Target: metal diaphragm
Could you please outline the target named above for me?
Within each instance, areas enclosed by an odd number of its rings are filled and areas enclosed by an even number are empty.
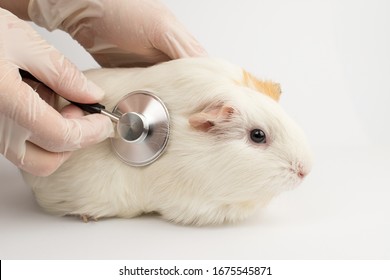
[[[113,149],[120,159],[130,166],[144,166],[150,164],[159,158],[165,150],[168,142],[170,126],[169,125],[169,114],[167,109],[162,100],[150,92],[141,90],[129,93],[120,100],[113,110],[113,114],[121,116],[120,120],[117,125],[117,133],[120,137],[111,138],[111,142]]]

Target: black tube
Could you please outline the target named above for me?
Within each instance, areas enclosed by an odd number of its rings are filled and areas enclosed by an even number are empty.
[[[87,104],[75,102],[67,99],[65,99],[74,105],[78,107],[84,111],[90,113],[101,113],[101,110],[106,108],[105,107],[105,106],[98,103],[91,104]],[[24,70],[20,69],[19,70],[20,74],[23,79],[29,79],[36,82],[43,84],[41,81],[40,81],[30,73]]]

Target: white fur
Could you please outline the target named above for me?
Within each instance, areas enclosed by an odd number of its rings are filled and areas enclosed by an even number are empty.
[[[164,155],[151,165],[144,167],[130,167],[119,160],[111,150],[109,140],[94,146],[74,152],[71,158],[50,177],[37,177],[24,173],[25,180],[30,184],[40,205],[48,211],[61,215],[73,214],[94,217],[119,217],[130,218],[147,212],[157,212],[164,218],[178,223],[204,225],[239,221],[251,214],[256,208],[266,205],[273,197],[284,190],[298,185],[301,180],[297,175],[296,165],[308,173],[311,167],[311,158],[303,132],[283,111],[277,102],[265,95],[239,84],[242,78],[242,69],[223,61],[206,58],[191,58],[172,61],[144,69],[101,69],[87,72],[87,76],[106,91],[106,98],[102,103],[111,110],[123,96],[131,91],[143,89],[152,91],[163,100],[171,115],[171,131],[169,144]],[[189,125],[188,118],[208,106],[222,102],[234,108],[234,113],[229,121],[221,123],[218,130],[198,131]],[[260,128],[267,132],[268,143],[259,145],[251,142],[248,132],[254,128]]]

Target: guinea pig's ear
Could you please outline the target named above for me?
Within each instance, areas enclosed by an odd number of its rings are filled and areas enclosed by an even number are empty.
[[[235,111],[231,106],[225,105],[221,103],[217,105],[207,107],[200,112],[192,114],[189,118],[189,123],[194,129],[205,132],[209,131],[213,127],[219,123],[228,121],[231,118]]]
[[[243,74],[242,79],[239,83],[244,86],[248,87],[266,95],[267,95],[276,101],[280,101],[279,100],[281,94],[281,91],[280,84],[269,81],[265,81],[258,79],[248,72],[244,70],[243,69]]]

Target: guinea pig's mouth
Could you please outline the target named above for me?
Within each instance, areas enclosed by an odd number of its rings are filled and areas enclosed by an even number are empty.
[[[288,179],[285,181],[287,181],[284,187],[285,190],[292,190],[297,188],[303,181],[308,174],[309,172],[304,170],[303,167],[302,168],[300,164],[298,168],[289,168],[288,173]]]
[[[288,189],[289,190],[293,190],[299,187],[303,181],[303,179],[299,179],[295,180],[295,182],[293,184],[292,183]]]

